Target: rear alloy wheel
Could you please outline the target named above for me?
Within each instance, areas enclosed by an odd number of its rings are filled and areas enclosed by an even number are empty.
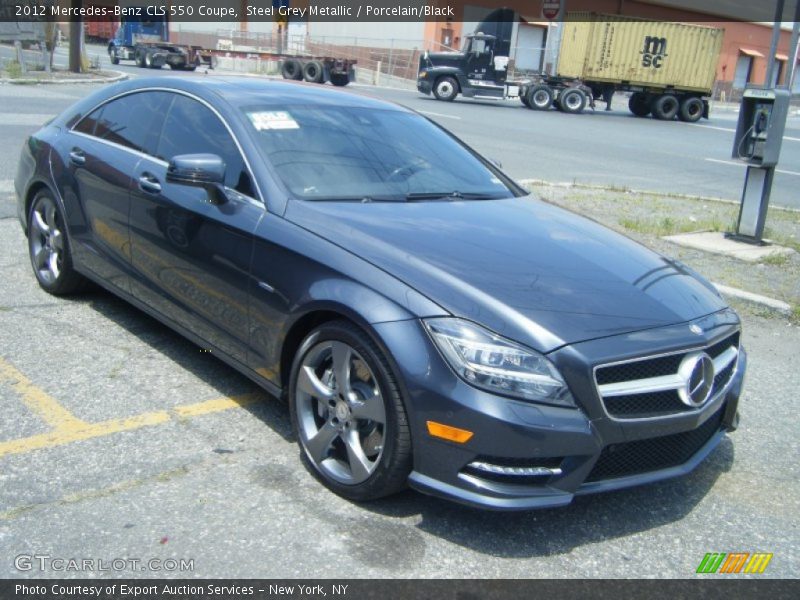
[[[306,338],[296,355],[291,374],[289,395],[291,416],[304,463],[309,471],[327,487],[343,497],[358,501],[372,500],[394,493],[404,488],[411,468],[411,446],[406,414],[396,380],[384,355],[366,334],[349,322],[337,321],[321,325]]]
[[[73,269],[64,219],[53,197],[46,191],[41,191],[34,197],[28,217],[28,243],[30,260],[39,285],[50,294],[61,295],[76,292],[84,287],[85,279]]]
[[[635,92],[630,97],[628,104],[630,112],[638,117],[645,117],[649,115],[651,111],[651,103],[650,99],[646,94],[639,92]]]
[[[582,112],[586,106],[587,100],[586,94],[581,90],[577,88],[568,88],[559,94],[559,102],[562,111],[566,113],[577,114]]]
[[[653,116],[657,119],[666,121],[673,120],[677,115],[679,108],[679,102],[676,96],[672,94],[662,94],[656,98],[653,104],[652,109]]]
[[[692,123],[699,121],[702,117],[704,112],[704,103],[699,97],[686,97],[681,100],[678,115],[681,121]]]
[[[454,100],[458,92],[458,83],[453,77],[447,76],[443,76],[438,79],[434,85],[433,92],[437,100],[446,101],[450,101]]]
[[[533,86],[528,92],[527,97],[527,104],[531,109],[538,110],[548,110],[552,107],[554,99],[554,90],[548,85],[541,84]]]

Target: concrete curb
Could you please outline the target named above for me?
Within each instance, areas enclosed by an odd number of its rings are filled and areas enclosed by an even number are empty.
[[[713,282],[712,283],[722,295],[775,312],[787,317],[791,315],[792,311],[792,307],[788,303],[762,295],[731,287],[719,283]]]
[[[111,83],[115,83],[129,78],[128,74],[118,71],[109,71],[117,74],[109,78],[103,78],[97,77],[89,79],[80,78],[72,79],[48,80],[43,80],[36,78],[0,78],[0,84],[29,85],[53,85],[76,84]]]

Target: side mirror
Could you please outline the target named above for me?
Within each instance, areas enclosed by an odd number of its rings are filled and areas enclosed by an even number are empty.
[[[226,199],[223,188],[224,179],[226,166],[222,158],[214,154],[186,154],[176,156],[169,162],[166,177],[168,182],[207,189],[211,203],[216,204],[224,203]]]

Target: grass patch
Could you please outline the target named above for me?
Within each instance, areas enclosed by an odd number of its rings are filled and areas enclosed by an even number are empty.
[[[644,234],[652,234],[660,237],[664,236],[697,231],[723,231],[725,227],[720,220],[714,219],[708,220],[679,219],[666,216],[658,218],[631,218],[623,217],[618,220],[619,225],[628,230]]]
[[[800,304],[796,304],[792,306],[792,308],[789,317],[790,321],[795,324],[800,324]]]
[[[774,254],[766,257],[759,262],[768,265],[780,266],[784,265],[789,262],[790,256],[786,254]]]
[[[8,78],[16,79],[22,77],[22,68],[19,62],[14,60],[6,63],[4,68],[5,74]]]

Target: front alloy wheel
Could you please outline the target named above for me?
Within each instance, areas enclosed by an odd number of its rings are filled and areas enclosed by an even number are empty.
[[[355,500],[368,500],[394,493],[404,487],[410,468],[410,441],[405,412],[397,385],[384,356],[368,336],[347,322],[334,322],[320,327],[306,338],[294,361],[290,386],[290,398],[292,418],[304,461],[309,470],[328,487],[344,497]]]

